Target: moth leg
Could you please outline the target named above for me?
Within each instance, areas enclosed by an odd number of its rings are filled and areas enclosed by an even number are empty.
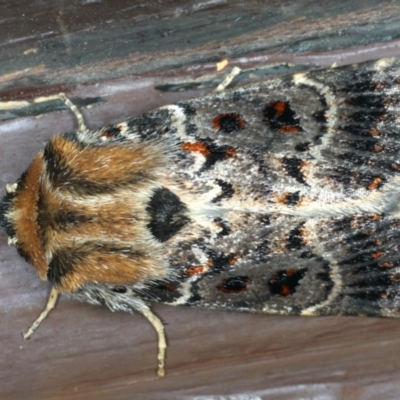
[[[34,332],[39,326],[41,323],[48,315],[55,306],[59,295],[59,292],[53,287],[52,287],[47,303],[44,309],[39,316],[33,323],[29,328],[23,335],[23,337],[25,340],[29,339]]]
[[[62,101],[68,106],[75,115],[77,119],[78,125],[78,131],[82,133],[87,131],[90,130],[86,127],[83,116],[79,110],[64,93],[60,93],[59,96]]]
[[[161,320],[148,308],[141,308],[140,311],[145,318],[151,323],[156,331],[158,338],[158,366],[157,375],[161,377],[165,376],[165,360],[166,350],[167,346],[165,333],[164,326]]]
[[[215,92],[220,92],[224,91],[229,84],[233,81],[236,76],[238,76],[241,71],[242,70],[238,67],[234,67],[232,70],[225,78],[217,87],[214,91]]]

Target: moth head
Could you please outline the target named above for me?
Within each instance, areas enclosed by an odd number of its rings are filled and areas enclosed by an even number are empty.
[[[13,185],[6,184],[6,195],[1,199],[0,206],[0,225],[5,231],[8,236],[8,245],[15,245],[20,255],[28,261],[30,260],[27,257],[26,252],[22,250],[21,244],[18,238],[18,234],[16,228],[16,215],[18,215],[18,206],[16,206],[20,192],[19,188],[21,181],[25,180],[23,174],[20,179]]]
[[[45,275],[46,263],[44,256],[42,245],[38,234],[37,215],[37,207],[40,179],[44,166],[41,151],[33,160],[28,168],[20,177],[15,184],[6,186],[6,194],[0,202],[0,225],[6,232],[9,237],[8,243],[16,246],[18,252],[23,258],[34,266],[42,279]]]

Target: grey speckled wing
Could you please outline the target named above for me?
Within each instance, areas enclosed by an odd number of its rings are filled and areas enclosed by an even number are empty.
[[[179,141],[179,149],[161,179],[163,185],[177,195],[190,211],[190,222],[164,242],[166,256],[173,274],[169,280],[132,288],[140,298],[177,305],[181,304],[219,309],[280,314],[343,314],[399,317],[399,235],[400,157],[398,92],[399,88],[399,61],[381,60],[377,62],[294,75],[208,96],[158,110],[127,122],[128,136],[149,140],[159,135]]]

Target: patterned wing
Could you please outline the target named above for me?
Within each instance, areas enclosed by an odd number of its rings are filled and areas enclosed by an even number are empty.
[[[133,287],[134,294],[149,300],[221,309],[287,314],[356,314],[398,316],[399,299],[397,287],[399,276],[398,238],[400,234],[398,204],[400,194],[398,173],[400,165],[398,131],[399,122],[398,97],[399,61],[382,60],[377,62],[296,75],[197,99],[173,106],[168,106],[128,122],[124,128],[127,136],[146,141],[155,137],[178,138],[180,147],[171,164],[160,179],[163,185],[177,195],[190,208],[191,222],[165,241],[165,253],[171,269],[170,280]]]

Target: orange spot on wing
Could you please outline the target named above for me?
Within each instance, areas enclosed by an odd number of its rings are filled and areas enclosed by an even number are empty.
[[[206,268],[205,266],[196,266],[189,268],[186,270],[186,274],[191,276],[194,275],[200,274],[204,272]]]
[[[373,259],[377,259],[383,256],[384,254],[384,253],[380,251],[375,251],[377,252],[372,253],[372,255],[371,255]]]
[[[226,156],[228,157],[232,157],[236,155],[236,150],[232,147],[228,147],[226,150]]]
[[[390,278],[391,281],[395,283],[399,282],[400,278],[398,275],[392,275]]]
[[[296,126],[287,125],[279,128],[279,131],[282,133],[294,133],[302,131],[302,129],[300,127]]]
[[[372,181],[368,186],[368,190],[373,190],[378,189],[382,181],[383,180],[379,177],[374,177]]]
[[[283,296],[286,296],[292,294],[293,292],[293,291],[290,287],[286,285],[282,285],[281,289],[281,293],[279,293]]]
[[[283,102],[281,102],[277,101],[274,105],[274,108],[278,117],[282,115],[283,114],[287,107],[287,103]]]
[[[186,270],[186,274],[189,275],[195,275],[200,274],[206,271],[213,266],[213,262],[214,261],[210,260],[204,265],[200,265],[191,267]]]
[[[240,258],[237,256],[231,256],[228,261],[230,265],[234,265],[237,261]]]
[[[199,142],[193,142],[195,143],[189,142],[183,142],[181,146],[183,150],[189,151],[192,152],[197,152],[201,153],[204,157],[207,157],[211,155],[211,152],[207,145],[204,144]]]
[[[371,128],[369,132],[371,136],[378,137],[376,136],[381,136],[381,132],[377,129],[375,128]]]

